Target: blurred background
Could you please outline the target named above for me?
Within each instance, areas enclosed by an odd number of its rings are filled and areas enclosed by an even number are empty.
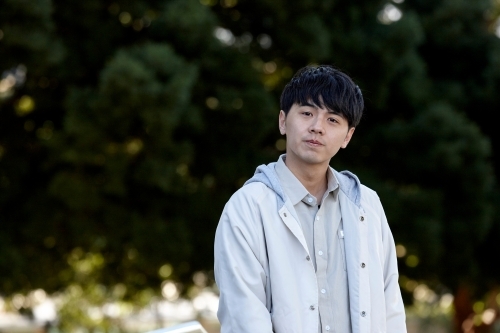
[[[500,138],[498,114],[500,109],[500,0],[139,0],[0,0],[0,332],[140,332],[197,318],[212,332],[217,332],[217,291],[213,275],[213,236],[225,201],[252,175],[257,165],[276,160],[286,146],[277,129],[280,92],[296,70],[308,64],[333,64],[350,74],[363,90],[367,111],[350,145],[332,160],[333,168],[352,171],[381,197],[396,241],[402,293],[407,306],[409,332],[500,332],[500,185]]]

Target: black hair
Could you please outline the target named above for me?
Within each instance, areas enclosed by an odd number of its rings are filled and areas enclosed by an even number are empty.
[[[306,105],[312,103],[316,106],[320,107],[324,107],[342,116],[347,119],[349,127],[356,127],[359,123],[361,119],[364,107],[364,100],[360,89],[352,80],[348,75],[331,66],[325,65],[319,66],[307,66],[299,70],[285,87],[280,98],[280,107],[287,115],[293,104]]]

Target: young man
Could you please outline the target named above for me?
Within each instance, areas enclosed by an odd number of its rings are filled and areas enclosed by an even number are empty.
[[[285,155],[280,156],[276,163],[259,166],[254,176],[230,198],[222,214],[215,236],[215,276],[220,292],[219,317],[222,333],[330,333],[406,333],[404,309],[398,283],[398,273],[394,242],[380,201],[376,193],[361,184],[356,176],[348,171],[337,172],[328,165],[339,149],[347,146],[362,115],[364,104],[361,91],[347,75],[329,66],[309,67],[300,70],[285,87],[281,97],[281,110],[279,116],[279,130],[287,139]]]

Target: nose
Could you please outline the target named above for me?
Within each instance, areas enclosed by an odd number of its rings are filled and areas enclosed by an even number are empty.
[[[323,130],[322,124],[321,117],[314,117],[310,126],[309,130],[311,133],[322,134],[324,133],[324,128]]]

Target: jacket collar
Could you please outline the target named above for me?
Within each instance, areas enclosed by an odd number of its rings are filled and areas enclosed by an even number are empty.
[[[283,206],[286,200],[286,196],[280,183],[279,178],[275,170],[276,162],[272,163],[258,166],[253,177],[245,182],[244,186],[255,182],[259,182],[264,184],[275,192],[277,197],[278,212]],[[361,185],[357,176],[348,171],[338,172],[331,168],[339,185],[340,190],[346,195],[349,200],[353,202],[356,206],[361,207]]]

